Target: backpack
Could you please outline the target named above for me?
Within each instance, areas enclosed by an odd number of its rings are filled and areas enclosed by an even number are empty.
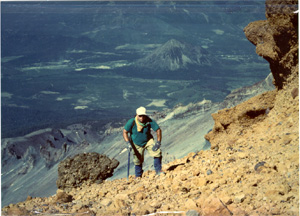
[[[130,132],[129,133],[131,138],[132,133],[132,130],[135,124],[135,119],[134,119],[132,124],[131,127]]]

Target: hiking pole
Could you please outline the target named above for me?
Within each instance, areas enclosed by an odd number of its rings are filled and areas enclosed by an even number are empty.
[[[128,163],[127,176],[127,180],[129,180],[129,176],[130,166],[130,148],[128,148]]]

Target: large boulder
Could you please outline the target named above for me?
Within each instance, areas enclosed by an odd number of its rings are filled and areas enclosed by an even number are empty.
[[[58,170],[58,178],[56,182],[58,188],[63,190],[68,189],[80,187],[83,184],[100,183],[104,180],[112,176],[115,168],[119,165],[119,161],[115,159],[111,159],[104,155],[93,152],[94,153],[84,153],[73,156],[75,157],[65,159],[65,160],[59,163]]]

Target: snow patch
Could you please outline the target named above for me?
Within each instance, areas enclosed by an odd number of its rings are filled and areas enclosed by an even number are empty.
[[[3,106],[12,107],[23,108],[27,109],[30,107],[25,105],[9,104],[3,104]]]
[[[213,30],[212,31],[218,35],[223,35],[224,33],[224,31],[223,30],[215,29]]]
[[[18,56],[10,56],[2,58],[1,57],[1,62],[4,63],[11,61],[16,59],[21,58],[24,56],[22,55]]]
[[[183,10],[186,14],[190,15],[190,13],[187,9],[183,9]]]
[[[85,53],[88,51],[86,50],[76,50],[74,49],[70,51],[67,51],[67,53]]]
[[[206,111],[210,110],[212,102],[209,100],[208,100],[205,99],[200,102],[196,103],[195,104],[191,103],[185,106],[179,106],[177,107],[171,112],[163,119],[160,121],[159,122],[161,123],[168,120],[173,118],[177,115],[183,114],[188,112],[190,111],[197,110],[204,113]]]
[[[55,99],[57,100],[55,101],[62,101],[67,99],[71,99],[71,97],[59,97]]]
[[[75,110],[82,109],[80,110],[86,109],[89,107],[87,106],[78,106],[74,107]]]
[[[76,68],[75,71],[79,71],[86,70],[88,68]]]
[[[152,106],[161,107],[165,107],[166,105],[165,106],[166,100],[164,99],[154,99],[152,102],[145,106],[148,106],[146,107]]]
[[[45,94],[51,95],[52,94],[61,94],[59,92],[47,91],[40,91],[40,93]]]
[[[89,100],[82,99],[78,99],[77,102],[81,105],[86,105],[92,102]]]
[[[91,67],[89,68],[96,69],[111,69],[111,67],[109,66],[101,65],[99,66]]]
[[[123,90],[123,96],[124,100],[128,100],[128,97],[131,95],[133,95],[133,93],[131,93],[127,90]]]
[[[1,97],[3,97],[11,99],[13,94],[11,93],[6,92],[2,92],[1,95]]]

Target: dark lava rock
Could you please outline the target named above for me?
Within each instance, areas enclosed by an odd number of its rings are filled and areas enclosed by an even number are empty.
[[[58,178],[56,182],[58,188],[63,190],[67,188],[76,188],[80,186],[84,183],[93,183],[101,181],[113,176],[113,172],[115,168],[119,165],[119,161],[115,159],[111,159],[104,155],[99,154],[95,152],[91,153],[84,153],[73,156],[75,157],[65,159],[65,160],[59,163],[58,170]]]
[[[256,172],[257,170],[258,172],[259,167],[264,166],[266,162],[262,161],[262,162],[257,163],[254,168]]]

